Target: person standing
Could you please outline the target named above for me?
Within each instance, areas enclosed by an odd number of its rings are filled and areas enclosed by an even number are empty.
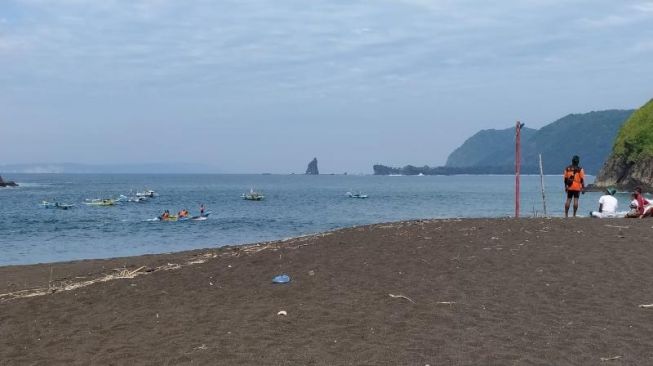
[[[578,165],[580,160],[576,154],[572,158],[571,165],[567,166],[564,171],[564,177],[565,191],[567,195],[565,206],[565,217],[568,217],[568,214],[572,198],[574,199],[573,206],[573,216],[575,217],[577,212],[580,193],[584,193],[585,184],[584,183],[584,169]]]
[[[614,196],[616,190],[612,188],[606,188],[606,194],[599,198],[599,206],[598,211],[594,211],[590,212],[590,217],[605,218],[616,217],[616,214],[618,206],[618,200]]]

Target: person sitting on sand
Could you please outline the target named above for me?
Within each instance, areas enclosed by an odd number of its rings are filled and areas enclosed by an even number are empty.
[[[638,212],[639,218],[643,218],[651,215],[653,211],[653,205],[647,200],[646,200],[642,194],[642,188],[638,186],[638,187],[635,188],[635,192],[638,205]]]
[[[590,217],[604,218],[615,217],[618,205],[618,200],[614,196],[616,190],[612,188],[606,188],[606,194],[599,198],[599,206],[598,211],[594,211],[590,212]]]
[[[625,217],[628,218],[635,218],[639,217],[638,203],[637,198],[637,193],[633,192],[631,195],[631,201],[629,206],[630,210],[626,215]]]

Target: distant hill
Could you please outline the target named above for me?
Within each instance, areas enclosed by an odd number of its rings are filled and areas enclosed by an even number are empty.
[[[515,127],[499,130],[493,129],[481,130],[468,139],[459,147],[452,152],[447,159],[445,166],[450,168],[479,167],[495,166],[497,161],[501,161],[501,165],[506,164],[505,160],[507,156],[514,156]],[[525,127],[522,130],[522,141],[525,141],[532,137],[538,130]]]
[[[35,163],[33,164],[10,164],[0,165],[0,171],[7,173],[70,173],[75,174],[79,173],[96,174],[104,174],[113,173],[118,174],[122,173],[127,174],[164,174],[185,173],[189,174],[194,173],[218,173],[217,169],[208,165],[198,164],[176,163],[153,163],[131,164],[116,164],[98,165],[86,164],[64,163]]]
[[[522,130],[522,160],[521,171],[525,174],[539,174],[539,162],[538,155],[542,154],[544,174],[560,174],[569,163],[573,155],[579,155],[586,173],[593,175],[597,173],[610,153],[613,142],[621,126],[633,114],[634,110],[608,110],[577,114],[570,114],[537,130],[525,127]],[[392,174],[413,175],[421,174],[428,175],[471,174],[509,174],[514,172],[515,129],[512,127],[500,130],[492,129],[480,131],[469,138],[449,155],[445,166],[437,167],[407,165],[402,168],[390,167],[379,164],[373,166],[375,176]]]
[[[640,186],[649,191],[653,190],[653,99],[634,112],[628,120],[621,128],[616,138],[610,155],[597,176],[595,184],[598,187],[614,186],[621,189],[631,189],[636,186]]]
[[[559,173],[569,164],[572,155],[580,155],[581,163],[587,174],[596,174],[610,153],[613,142],[619,129],[633,112],[633,110],[608,110],[579,114],[570,114],[538,130],[526,129],[522,130],[522,173],[539,173],[538,154],[542,154],[545,175]],[[472,136],[450,155],[445,166],[449,168],[462,167],[491,167],[493,171],[501,168],[514,166],[514,127],[503,130],[484,130]]]

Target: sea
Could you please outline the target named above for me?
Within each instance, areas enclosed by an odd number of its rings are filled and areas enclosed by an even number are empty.
[[[512,217],[515,211],[515,177],[510,175],[394,176],[352,175],[284,175],[92,174],[12,174],[10,178],[21,185],[15,188],[0,188],[0,266],[140,255],[259,242],[293,237],[360,225],[414,219],[491,217],[498,218]],[[523,175],[521,179],[521,217],[536,217],[545,215],[540,176]],[[562,177],[544,176],[547,216],[563,216],[564,195]],[[101,207],[89,206],[83,203],[87,199],[128,197],[148,188],[159,194],[143,203],[121,202],[115,206]],[[183,209],[188,209],[192,215],[198,215],[200,203],[212,212],[206,221],[164,222],[153,220],[166,209],[174,214]],[[589,192],[580,198],[579,214],[586,217],[589,211],[597,208],[600,192]],[[266,198],[261,201],[245,201],[239,196],[252,188],[263,193]],[[40,205],[43,200],[75,205],[69,210],[47,209]],[[628,193],[617,193],[621,209],[627,209]],[[367,194],[367,199],[348,198],[347,192]]]

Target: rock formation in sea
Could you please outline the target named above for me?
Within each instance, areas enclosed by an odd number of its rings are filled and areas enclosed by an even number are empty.
[[[653,191],[653,99],[633,113],[619,131],[613,146],[612,152],[597,176],[594,186],[600,188],[611,186],[624,190],[630,190],[637,186],[641,186],[644,190]]]
[[[317,158],[314,158],[308,165],[305,175],[319,175],[318,164]]]
[[[18,186],[17,185],[15,182],[11,181],[4,181],[0,175],[0,187],[14,186]]]

